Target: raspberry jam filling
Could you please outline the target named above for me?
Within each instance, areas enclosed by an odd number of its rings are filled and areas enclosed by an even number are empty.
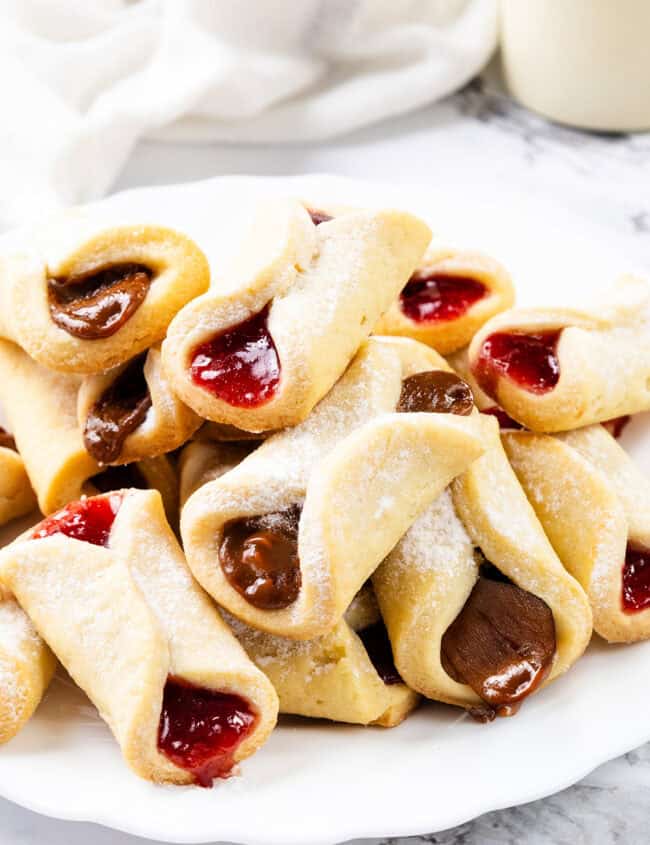
[[[232,406],[246,408],[257,408],[269,401],[275,394],[280,378],[280,363],[276,348],[267,326],[269,308],[267,305],[262,311],[231,329],[198,346],[194,351],[190,369],[193,382]]]
[[[322,211],[308,208],[307,210],[310,216],[312,221],[316,226],[322,223],[327,222],[333,219],[332,216]]]
[[[233,520],[225,524],[219,554],[219,560],[224,575],[233,588],[253,606],[262,610],[277,610],[290,606],[298,596],[301,584],[301,574],[298,553],[298,531],[301,508],[295,505],[284,511],[243,519]]]
[[[151,396],[144,376],[145,352],[133,359],[93,405],[87,417],[84,429],[84,442],[87,452],[100,463],[106,464],[116,462],[119,458],[126,438],[142,424],[152,404]]]
[[[50,314],[55,324],[72,336],[88,340],[100,339],[112,336],[127,322],[144,301],[153,280],[153,272],[142,264],[124,263],[74,276],[48,279],[48,294]]]
[[[508,415],[505,410],[498,406],[492,406],[482,411],[482,413],[493,416],[497,419],[501,430],[519,430],[523,429],[523,426]]]
[[[622,574],[622,602],[624,611],[628,613],[638,612],[650,608],[650,549],[628,543]]]
[[[384,624],[381,620],[357,632],[368,654],[370,660],[381,679],[387,686],[404,682],[395,667],[391,644]]]
[[[237,695],[214,691],[194,686],[176,677],[169,676],[164,689],[158,737],[158,749],[173,763],[191,773],[199,786],[210,787],[215,778],[228,778],[234,765],[234,755],[241,742],[249,736],[254,728],[257,718],[249,702]]]
[[[397,408],[398,412],[416,412],[449,413],[460,415],[469,415],[474,407],[473,396],[469,385],[453,373],[436,370],[421,372],[403,379],[400,397]]]
[[[552,612],[544,601],[512,583],[490,564],[482,566],[479,577],[462,610],[444,634],[441,645],[441,660],[443,668],[452,679],[458,682],[468,684],[486,705],[473,710],[472,715],[480,721],[491,721],[496,715],[512,715],[522,700],[539,687],[550,671],[556,649],[555,627]]]
[[[61,533],[68,537],[100,546],[107,546],[112,527],[123,498],[118,494],[107,495],[84,499],[71,503],[61,510],[47,518],[37,525],[32,534],[32,539],[39,539]]]
[[[473,369],[478,382],[483,391],[493,398],[496,397],[497,382],[500,377],[507,377],[523,388],[535,394],[542,394],[550,391],[557,385],[560,374],[557,346],[561,331],[550,331],[531,334],[516,332],[498,332],[489,336],[483,341],[477,361]]]
[[[0,427],[0,448],[6,448],[17,452],[16,444],[14,439],[12,435],[4,429],[5,428]]]
[[[485,285],[473,278],[440,273],[433,273],[423,270],[415,273],[400,294],[400,305],[404,314],[414,322],[423,323],[441,322],[456,319],[464,315],[471,306],[487,295],[487,289]]]

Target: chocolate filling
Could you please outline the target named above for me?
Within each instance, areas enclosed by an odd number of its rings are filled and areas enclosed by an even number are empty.
[[[17,451],[16,443],[12,435],[4,429],[5,428],[0,427],[0,447],[10,449],[14,451]]]
[[[108,467],[102,472],[89,479],[89,481],[99,492],[103,493],[110,492],[127,488],[148,489],[149,485],[146,479],[135,463],[125,465],[120,465]]]
[[[220,565],[227,580],[252,606],[262,610],[274,610],[286,608],[296,600],[301,586],[301,574],[298,553],[298,531],[301,508],[296,504],[284,511],[243,519],[233,520],[225,524],[219,554]]]
[[[144,375],[145,352],[133,359],[93,405],[88,415],[84,429],[84,443],[89,454],[101,463],[112,463],[119,459],[126,438],[142,424],[152,404],[150,393]]]
[[[550,671],[556,649],[555,627],[552,612],[544,601],[510,582],[500,573],[495,576],[494,567],[482,567],[479,577],[462,610],[444,634],[441,645],[441,659],[443,668],[452,679],[460,683],[468,684],[485,703],[485,707],[475,708],[472,715],[481,721],[490,721],[497,715],[511,715],[523,699],[539,687]]]
[[[48,279],[48,294],[50,314],[55,324],[73,336],[87,340],[107,338],[116,333],[130,318],[144,301],[152,282],[153,272],[143,264],[123,263],[75,276]]]
[[[469,415],[474,407],[473,396],[469,385],[453,373],[436,370],[417,373],[408,377],[402,382],[402,388],[397,410],[401,412],[416,412],[449,413],[460,415]]]
[[[379,676],[386,685],[404,683],[395,666],[391,645],[384,622],[381,620],[357,632],[367,652],[368,656]]]

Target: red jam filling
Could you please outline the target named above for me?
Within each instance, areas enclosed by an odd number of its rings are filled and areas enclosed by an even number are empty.
[[[322,223],[327,222],[333,219],[333,217],[325,212],[319,210],[313,209],[307,209],[308,212],[314,225],[317,226]]]
[[[275,394],[280,378],[280,363],[276,348],[267,326],[269,309],[267,305],[262,311],[231,329],[202,344],[195,349],[190,367],[193,382],[232,406],[246,408],[257,408],[269,401]]]
[[[650,549],[628,544],[622,575],[623,586],[622,591],[622,602],[624,611],[630,613],[641,611],[650,607]]]
[[[238,695],[223,693],[194,686],[178,678],[169,676],[165,685],[158,737],[158,749],[176,765],[190,772],[199,786],[210,787],[214,778],[225,778],[229,776],[234,764],[234,754],[239,745],[253,731],[257,718],[249,703]]]
[[[418,271],[411,278],[399,296],[402,312],[414,322],[440,322],[456,319],[465,314],[472,305],[486,296],[487,290],[484,284],[472,278],[440,273],[432,273],[425,271]]]
[[[483,342],[478,359],[473,369],[475,377],[483,391],[495,399],[498,378],[506,377],[532,393],[541,394],[551,391],[559,381],[560,369],[556,350],[561,331],[550,331],[531,334],[516,332],[497,332],[487,337]]]
[[[47,518],[37,525],[32,534],[32,539],[39,539],[61,533],[68,537],[100,546],[107,546],[112,526],[122,501],[122,497],[118,494],[107,495],[84,499],[71,503],[61,510]]]
[[[508,415],[505,410],[498,406],[491,406],[481,412],[495,417],[499,424],[500,430],[519,430],[523,428],[521,424],[517,422]]]

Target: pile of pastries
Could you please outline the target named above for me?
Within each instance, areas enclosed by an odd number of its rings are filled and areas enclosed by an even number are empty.
[[[478,722],[515,714],[525,698],[564,674],[581,657],[594,631],[611,643],[650,638],[650,484],[615,439],[629,415],[650,409],[650,284],[624,276],[603,299],[582,309],[513,307],[514,289],[506,269],[487,256],[434,243],[426,223],[401,210],[330,207],[283,198],[261,203],[235,262],[215,268],[189,236],[157,225],[107,225],[88,211],[33,230],[27,247],[0,256],[0,402],[9,427],[0,440],[0,522],[41,509],[32,527],[0,551],[0,743],[10,740],[32,716],[60,662],[106,720],[132,770],[151,781],[208,786],[266,743],[280,712],[362,725],[397,726],[425,698],[467,709]]]

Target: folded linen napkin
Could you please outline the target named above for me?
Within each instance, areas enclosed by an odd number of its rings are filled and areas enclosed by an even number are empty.
[[[110,187],[138,139],[146,136],[178,141],[291,142],[323,139],[439,99],[466,82],[486,63],[497,41],[496,0],[265,0],[15,0],[0,0],[0,74],[3,110],[0,134],[0,223],[16,222],[57,206],[102,196]]]

